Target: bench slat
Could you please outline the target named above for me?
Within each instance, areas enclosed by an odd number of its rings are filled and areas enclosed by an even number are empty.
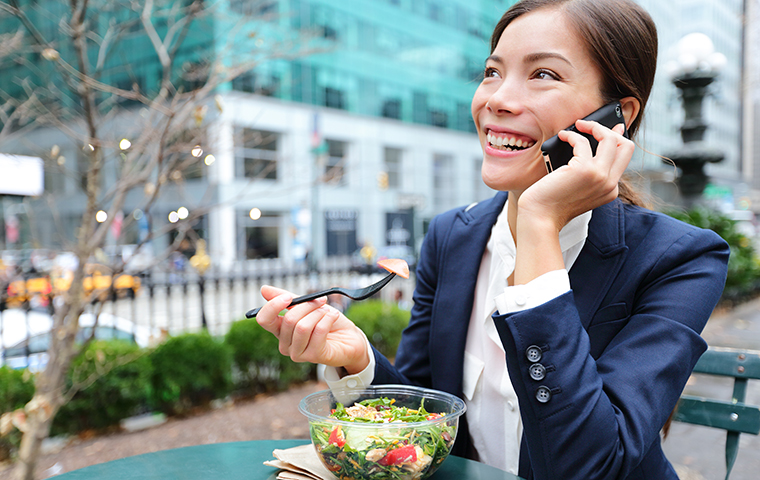
[[[760,435],[760,407],[748,405],[687,395],[682,395],[674,419],[678,421],[743,433]]]
[[[727,376],[738,378],[760,379],[760,352],[756,351],[739,350],[726,348],[719,348],[711,347],[701,356],[694,369],[694,373],[700,373]]]

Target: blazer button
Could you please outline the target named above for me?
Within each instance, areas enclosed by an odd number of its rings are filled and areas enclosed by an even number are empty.
[[[533,363],[529,368],[529,372],[530,376],[533,380],[540,381],[544,379],[546,372],[546,368],[542,364],[538,363]]]
[[[546,403],[550,401],[552,395],[550,389],[544,385],[538,387],[536,391],[536,398],[538,402],[542,403]]]
[[[539,362],[542,357],[542,352],[541,348],[535,345],[533,345],[528,347],[526,351],[526,355],[529,361],[533,363]]]

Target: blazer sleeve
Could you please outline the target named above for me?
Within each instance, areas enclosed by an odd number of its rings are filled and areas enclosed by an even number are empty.
[[[416,283],[413,300],[414,301],[409,324],[403,333],[397,352],[394,365],[375,349],[376,363],[374,384],[412,384],[430,388],[432,383],[431,364],[428,346],[430,342],[433,304],[437,285],[439,231],[446,231],[439,226],[447,216],[435,216],[431,223],[423,241],[420,257],[416,270]]]
[[[722,293],[727,271],[728,247],[720,237],[708,230],[686,229],[685,233],[650,254],[648,265],[630,265],[618,274],[636,277],[637,287],[631,297],[627,316],[620,320],[625,324],[601,351],[592,355],[592,342],[581,321],[571,292],[530,310],[493,317],[506,352],[509,374],[519,400],[532,472],[535,480],[568,479],[624,479],[638,466],[658,437],[661,429],[676,404],[696,362],[707,347],[700,334]]]

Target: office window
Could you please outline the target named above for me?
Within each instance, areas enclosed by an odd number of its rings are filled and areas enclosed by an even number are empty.
[[[323,178],[324,182],[342,186],[346,185],[345,170],[346,166],[347,148],[348,143],[329,139],[326,142],[328,149],[328,155],[325,161],[324,177]]]
[[[237,91],[252,93],[255,91],[255,83],[256,77],[252,72],[248,72],[240,75],[234,78],[232,82],[232,88]]]
[[[482,178],[482,167],[483,157],[475,157],[473,163],[474,168],[473,171],[474,188],[475,196],[474,201],[481,201],[490,198],[495,194],[495,190],[492,189],[485,184]]]
[[[474,122],[472,116],[471,108],[470,104],[464,103],[457,103],[457,123],[456,127],[458,130],[471,132],[476,133]]]
[[[280,78],[276,75],[258,75],[252,72],[247,72],[237,77],[232,80],[232,89],[239,91],[267,96],[277,96],[280,89]]]
[[[330,87],[325,87],[324,92],[324,105],[331,108],[344,109],[346,108],[344,97],[344,92],[338,89]]]
[[[44,191],[48,193],[59,194],[64,192],[65,188],[65,180],[66,176],[64,173],[64,168],[54,162],[46,161],[43,166],[44,170]]]
[[[271,17],[277,14],[277,0],[230,0],[230,10],[239,14],[260,17]]]
[[[240,177],[273,180],[277,180],[278,146],[279,134],[275,132],[246,128],[237,128],[235,132],[235,146],[236,176]]]
[[[384,101],[382,106],[381,115],[382,117],[396,119],[401,119],[401,101],[397,99],[390,99]]]
[[[165,150],[165,156],[168,165],[171,165],[173,169],[169,176],[172,181],[179,181],[204,178],[205,166],[203,162],[204,155],[212,152],[205,152],[209,147],[208,143],[205,139],[205,131],[197,128],[191,128],[177,133],[174,137],[170,139]],[[121,175],[120,170],[115,173]],[[117,164],[120,168],[121,163]]]
[[[189,229],[184,236],[177,246],[177,251],[188,259],[192,257],[196,252],[197,240],[202,239],[207,242],[208,240],[208,217],[204,215],[200,217],[196,217],[191,220],[185,220],[185,222],[190,222]],[[136,222],[129,222],[131,228],[131,232],[122,232],[122,235],[128,234],[133,241],[124,243],[137,243],[139,233]],[[179,231],[175,229],[169,231],[168,235],[169,239],[169,244],[174,245],[179,235]],[[167,214],[162,217],[167,218]],[[125,237],[122,241],[126,241]]]
[[[186,92],[191,92],[204,87],[209,78],[209,65],[204,61],[199,61],[197,62],[186,62],[182,64],[179,82],[179,86]]]
[[[442,154],[434,154],[433,161],[433,202],[439,212],[451,208],[458,201],[456,197],[456,183],[454,175],[454,164],[452,155]]]
[[[389,147],[385,147],[384,152],[384,166],[388,181],[388,188],[398,188],[401,186],[400,178],[402,167],[402,155],[403,151],[401,149]]]
[[[238,252],[240,257],[246,259],[270,259],[279,257],[279,237],[281,218],[279,215],[272,213],[263,213],[254,220],[250,215],[250,210],[238,211]]]
[[[444,128],[448,127],[448,115],[445,111],[432,109],[430,111],[430,116],[429,123],[434,126]]]
[[[92,161],[90,146],[84,146],[82,149],[77,151],[76,161],[77,179],[78,180],[77,185],[81,190],[82,192],[86,192],[87,188],[87,172],[89,171]],[[46,168],[46,179],[45,177],[46,189],[48,183],[47,172]]]

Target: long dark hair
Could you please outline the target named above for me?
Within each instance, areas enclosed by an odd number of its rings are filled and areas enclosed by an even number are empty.
[[[511,7],[499,20],[491,37],[491,53],[493,53],[504,30],[516,18],[541,8],[555,8],[560,10],[575,28],[576,32],[583,41],[592,59],[598,67],[603,79],[601,94],[606,103],[629,96],[637,99],[641,106],[639,113],[627,129],[633,139],[641,124],[645,108],[651,92],[655,77],[658,48],[657,29],[651,17],[642,7],[630,0],[522,0]],[[637,205],[646,205],[646,201],[626,180],[620,180],[618,197],[622,200]]]

